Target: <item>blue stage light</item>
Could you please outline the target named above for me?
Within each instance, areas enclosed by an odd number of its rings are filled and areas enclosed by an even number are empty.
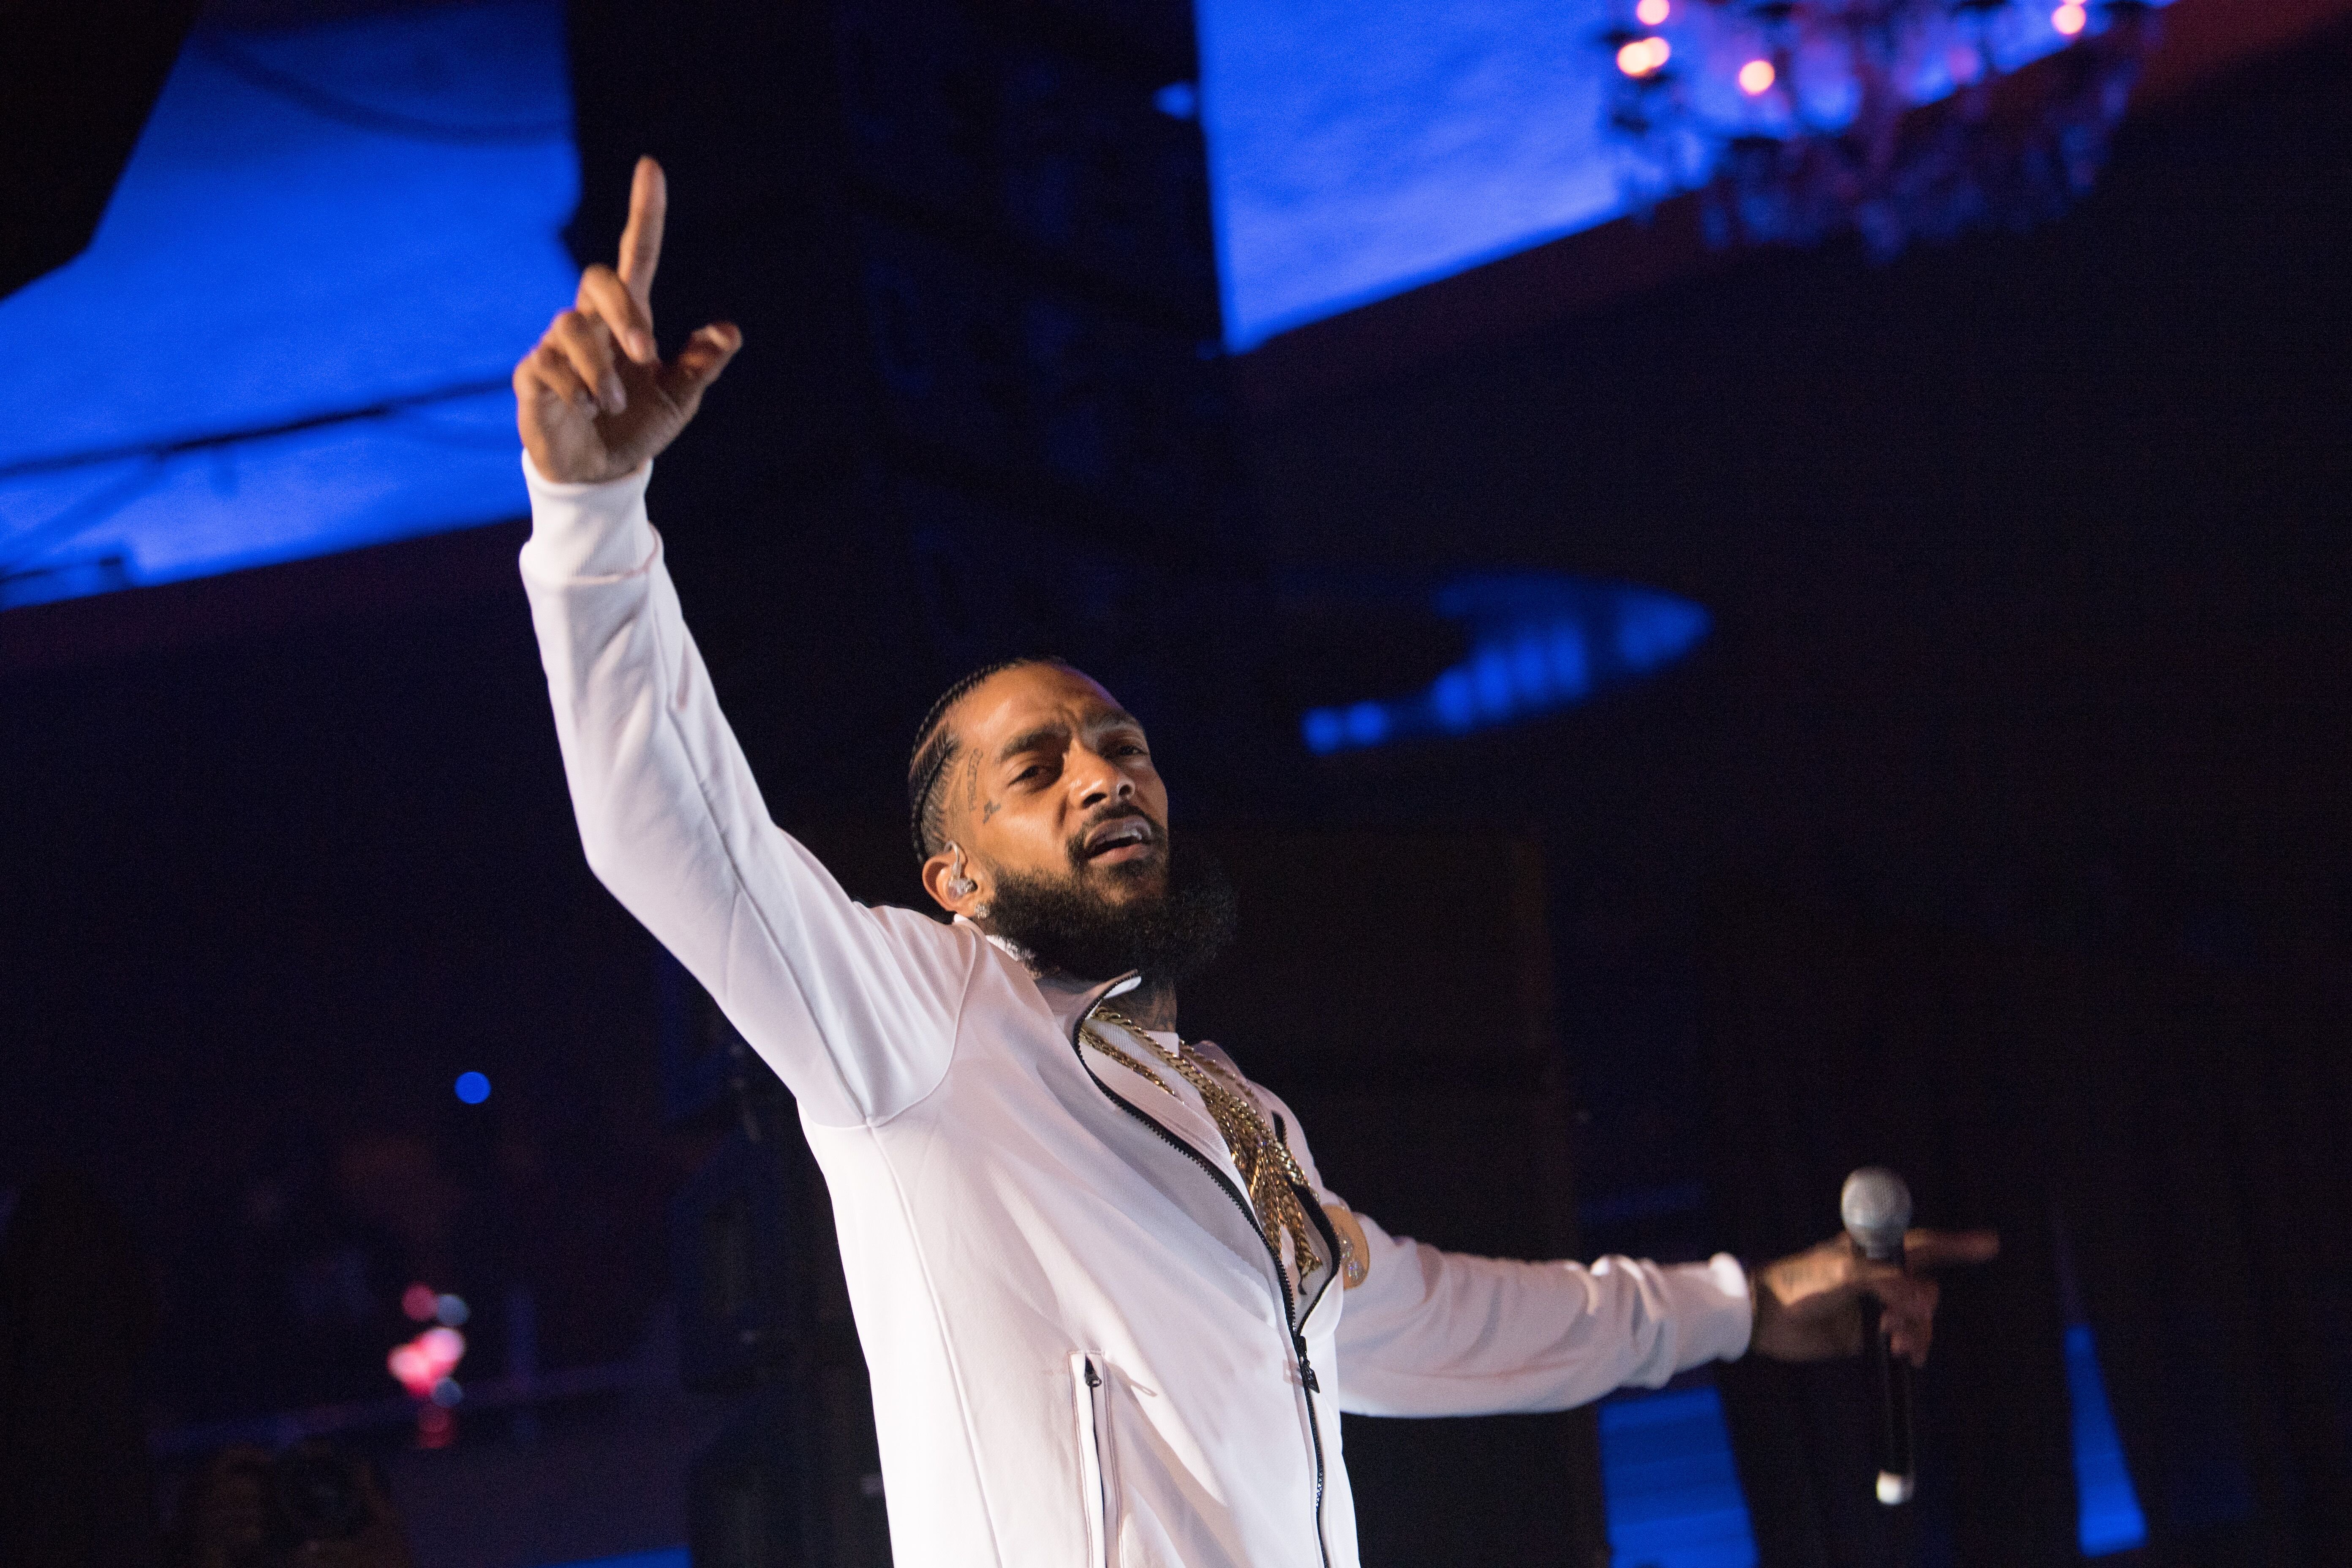
[[[1531,708],[1540,708],[1549,702],[1552,695],[1548,641],[1542,628],[1527,628],[1518,633],[1510,651],[1513,668],[1513,679],[1519,700]]]
[[[2120,1439],[2104,1388],[2092,1331],[2087,1324],[2074,1324],[2065,1330],[2064,1356],[2072,1417],[2073,1445],[2078,1501],[2078,1542],[2084,1556],[2097,1556],[2143,1546],[2147,1539],[2147,1523],[2124,1459]]]
[[[1552,628],[1550,646],[1551,676],[1555,689],[1562,699],[1572,701],[1588,694],[1591,682],[1591,662],[1582,628],[1574,623],[1561,622]]]
[[[1474,727],[1477,718],[1476,693],[1469,672],[1464,668],[1456,667],[1447,670],[1439,677],[1433,689],[1433,702],[1438,724],[1447,731],[1463,731]]]
[[[1474,652],[1471,666],[1472,679],[1480,714],[1490,721],[1499,721],[1511,715],[1516,707],[1512,665],[1507,654],[1499,648],[1486,647]]]
[[[466,1104],[476,1105],[485,1102],[491,1094],[491,1084],[487,1076],[478,1071],[467,1071],[458,1075],[454,1086],[457,1098]]]
[[[1620,606],[1616,639],[1618,656],[1624,664],[1634,668],[1648,668],[1678,655],[1705,630],[1705,612],[1686,602],[1656,594],[1629,598]]]
[[[1344,709],[1318,708],[1301,715],[1301,736],[1308,751],[1319,755],[1420,737],[1461,733],[1578,703],[1606,686],[1649,675],[1688,652],[1706,633],[1710,617],[1698,605],[1652,590],[1548,574],[1463,578],[1438,590],[1433,605],[1440,616],[1469,623],[1472,637],[1469,658],[1443,671],[1423,693],[1387,700],[1362,700]]]
[[[1198,91],[1192,81],[1178,81],[1166,84],[1153,94],[1153,105],[1162,113],[1171,118],[1182,120],[1192,120],[1198,111]]]

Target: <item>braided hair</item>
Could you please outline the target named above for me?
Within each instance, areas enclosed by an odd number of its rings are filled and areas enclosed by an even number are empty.
[[[935,795],[938,781],[961,747],[957,735],[944,723],[947,714],[958,701],[992,678],[1009,669],[1045,663],[1074,670],[1061,657],[1032,655],[1002,659],[978,668],[955,681],[934,701],[919,726],[908,766],[908,791],[912,844],[919,860],[928,860],[943,844],[944,813]]]

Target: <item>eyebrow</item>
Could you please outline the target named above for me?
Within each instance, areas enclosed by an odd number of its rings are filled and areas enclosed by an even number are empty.
[[[1066,740],[1071,731],[1067,725],[1055,721],[1035,727],[1013,737],[1000,748],[995,760],[1001,763],[1037,749],[1049,741]],[[1110,709],[1097,714],[1085,722],[1084,730],[1096,733],[1123,727],[1142,731],[1140,721],[1124,709]]]

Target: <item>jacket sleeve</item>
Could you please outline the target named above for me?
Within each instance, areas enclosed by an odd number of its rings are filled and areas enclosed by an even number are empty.
[[[643,500],[651,466],[606,485],[558,484],[543,479],[524,457],[534,528],[520,558],[573,807],[589,864],[604,885],[690,971],[792,1090],[807,1120],[837,1126],[880,1121],[927,1095],[946,1074],[962,990],[976,961],[977,938],[905,910],[870,909],[850,900],[807,850],[772,824],[688,630]]]
[[[1359,1213],[1369,1244],[1369,1275],[1346,1296],[1337,1330],[1339,1405],[1348,1412],[1382,1415],[1440,1416],[1563,1409],[1592,1401],[1624,1384],[1656,1387],[1688,1366],[1744,1354],[1753,1317],[1745,1273],[1727,1254],[1702,1265],[1667,1267],[1611,1256],[1592,1265],[1503,1260],[1448,1252],[1388,1233]]]

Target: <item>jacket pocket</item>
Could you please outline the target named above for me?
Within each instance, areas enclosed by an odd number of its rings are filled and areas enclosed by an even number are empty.
[[[1082,1501],[1086,1520],[1088,1568],[1112,1568],[1115,1559],[1118,1503],[1109,1405],[1108,1368],[1100,1357],[1077,1352],[1070,1360],[1077,1431]]]

